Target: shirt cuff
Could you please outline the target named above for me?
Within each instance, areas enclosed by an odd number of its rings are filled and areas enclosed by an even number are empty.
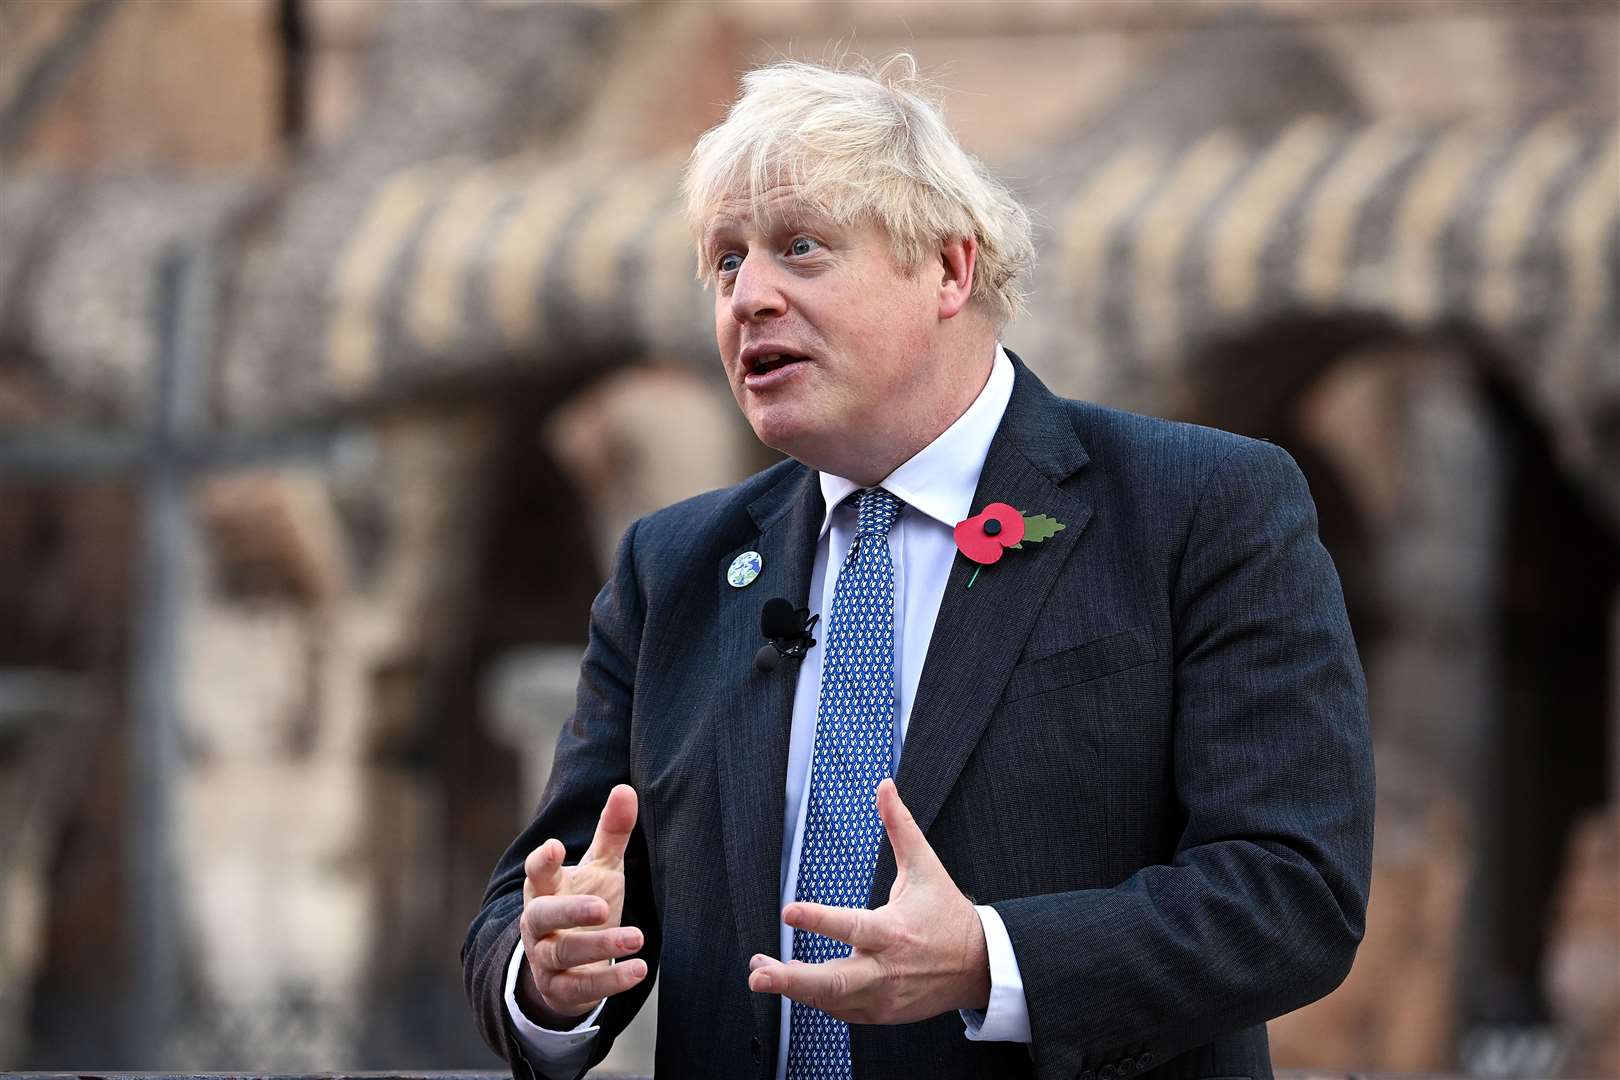
[[[524,955],[521,941],[514,950],[505,981],[505,1002],[518,1044],[537,1073],[549,1079],[572,1077],[582,1069],[588,1059],[599,1028],[596,1022],[606,999],[569,1031],[556,1031],[538,1026],[522,1013],[516,999],[516,987]]]
[[[965,1036],[971,1041],[1002,1041],[1029,1044],[1032,1040],[1022,977],[1009,935],[999,914],[989,905],[975,905],[974,910],[981,922],[986,943],[991,977],[990,999],[986,1010],[958,1010],[966,1026]]]

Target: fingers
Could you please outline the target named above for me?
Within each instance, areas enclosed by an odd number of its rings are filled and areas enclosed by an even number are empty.
[[[530,953],[531,965],[537,970],[559,973],[570,968],[628,956],[640,950],[643,944],[643,936],[637,928],[615,928],[601,931],[576,930],[566,933],[553,933],[538,939]]]
[[[835,907],[808,902],[794,902],[783,909],[783,919],[789,926],[835,939],[863,949],[882,948],[887,942],[881,919],[873,917],[875,913],[866,909]]]
[[[563,1017],[575,1017],[590,1011],[603,998],[635,986],[649,972],[645,960],[634,958],[607,966],[607,961],[624,958],[644,947],[644,937],[639,929],[625,926],[593,931],[578,928],[606,921],[609,907],[599,896],[540,896],[525,905],[519,920],[530,974],[546,1008]]]
[[[547,895],[537,897],[525,904],[520,915],[520,927],[528,942],[534,942],[556,931],[597,925],[609,917],[609,905],[601,898],[593,895],[561,896]]]
[[[566,852],[561,842],[552,838],[530,852],[524,863],[525,876],[524,891],[524,904],[538,896],[554,895],[560,887],[562,864]]]
[[[773,958],[758,956],[752,962],[747,984],[752,991],[778,994],[837,1016],[860,1015],[862,992],[873,982],[875,971],[871,959],[853,956],[812,964],[795,961],[785,964]]]
[[[549,1008],[563,1014],[582,1014],[589,1011],[601,1000],[635,986],[647,975],[648,969],[645,960],[636,958],[606,967],[568,969],[560,972],[535,971],[537,985]]]
[[[637,820],[638,802],[634,789],[627,784],[619,784],[612,789],[605,804],[592,842],[582,861],[622,860]]]
[[[901,800],[893,778],[886,778],[877,786],[877,806],[896,859],[897,869],[919,868],[919,864],[937,865],[938,860],[912,815]]]
[[[750,958],[748,984],[750,989],[759,992],[771,992],[772,976],[776,970],[788,966],[784,962],[765,954],[756,954]]]

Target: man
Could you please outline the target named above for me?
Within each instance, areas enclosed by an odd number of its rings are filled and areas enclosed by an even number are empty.
[[[738,485],[668,508],[631,526],[593,611],[577,702],[538,815],[500,861],[462,954],[469,991],[487,1039],[522,1075],[573,1076],[604,1055],[662,970],[656,1065],[661,1076],[774,1077],[1270,1077],[1264,1020],[1323,996],[1343,979],[1360,938],[1370,870],[1372,778],[1364,689],[1338,587],[1303,480],[1286,454],[1268,444],[1054,398],[998,341],[1033,256],[1027,215],[956,143],[904,60],[873,76],[788,63],[751,72],[726,120],[697,143],[685,183],[703,276],[714,287],[717,343],[730,387],[759,438],[792,458]],[[762,607],[772,597],[809,610],[819,622],[778,628],[760,664]]]

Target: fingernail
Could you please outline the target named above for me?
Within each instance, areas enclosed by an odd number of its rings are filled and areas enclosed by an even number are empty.
[[[618,939],[618,944],[620,948],[635,949],[640,947],[640,935],[635,932],[627,932],[620,935]]]

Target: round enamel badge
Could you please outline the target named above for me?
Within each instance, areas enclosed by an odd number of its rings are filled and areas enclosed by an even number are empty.
[[[735,588],[742,588],[751,584],[759,575],[762,569],[762,559],[757,551],[747,551],[736,557],[729,566],[726,576],[728,583]]]

